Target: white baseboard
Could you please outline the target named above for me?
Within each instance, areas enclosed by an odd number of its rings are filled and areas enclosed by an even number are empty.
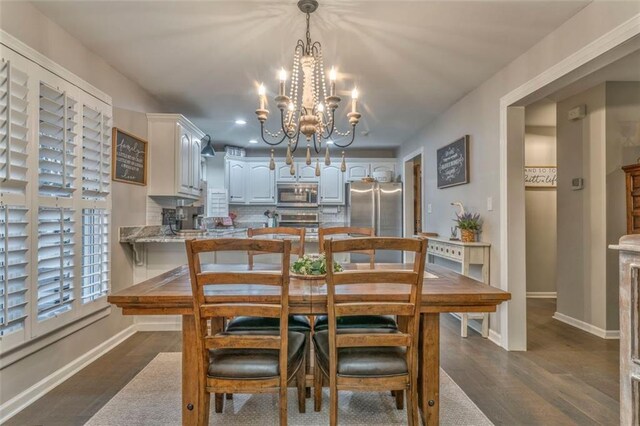
[[[40,398],[48,392],[113,348],[134,334],[137,330],[135,324],[128,327],[112,337],[58,370],[4,403],[0,407],[0,424],[2,424]]]
[[[620,330],[606,330],[585,322],[566,315],[558,312],[554,312],[553,318],[567,324],[597,336],[604,339],[620,339]]]
[[[557,292],[527,292],[526,295],[527,298],[557,298]]]
[[[182,331],[182,317],[178,315],[156,316],[146,316],[137,316],[133,319],[136,326],[136,331]]]
[[[501,334],[489,328],[489,334],[488,339],[497,345],[503,347]],[[478,333],[478,334],[482,335],[482,322],[479,320],[475,320],[469,317],[468,327],[472,329]],[[461,320],[460,314],[456,313],[449,313],[453,316],[459,320]]]
[[[503,347],[504,349],[504,345],[502,343],[502,339],[501,334],[491,329],[489,331],[489,335],[488,339],[497,345]]]

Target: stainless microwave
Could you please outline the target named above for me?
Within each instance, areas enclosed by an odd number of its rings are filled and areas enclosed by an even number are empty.
[[[295,184],[277,184],[277,207],[294,207],[298,208],[311,207],[318,207],[318,184],[306,184],[299,183]]]

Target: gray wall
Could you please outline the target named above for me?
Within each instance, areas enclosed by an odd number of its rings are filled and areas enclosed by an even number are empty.
[[[557,103],[558,212],[558,237],[557,312],[603,329],[606,327],[605,262],[606,255],[605,226],[606,215],[604,162],[605,154],[605,83]],[[586,105],[587,115],[583,120],[568,121],[567,111],[579,105]],[[571,179],[580,177],[584,179],[584,189],[577,191],[571,190]]]
[[[609,3],[592,2],[586,7],[522,55],[474,90],[455,103],[435,120],[430,123],[415,137],[402,145],[399,158],[423,146],[425,151],[424,186],[425,199],[432,204],[432,214],[425,217],[429,230],[437,232],[444,236],[449,235],[453,211],[449,203],[460,200],[470,209],[481,213],[484,219],[482,240],[491,242],[491,285],[505,288],[507,283],[500,283],[501,254],[499,224],[500,198],[499,154],[500,132],[500,119],[499,114],[500,98],[520,86],[640,12],[640,4],[631,2]],[[439,190],[436,185],[435,158],[436,149],[455,140],[465,134],[471,135],[470,160],[470,184]],[[500,324],[492,313],[491,329],[500,334]],[[487,197],[493,197],[493,211],[489,212],[486,207]],[[502,305],[497,310],[504,309]]]
[[[146,118],[142,112],[157,112],[162,110],[160,103],[133,82],[117,71],[58,26],[43,15],[32,4],[25,2],[2,2],[0,17],[0,28],[14,36],[112,97],[114,108],[114,125],[143,137],[147,135]],[[28,356],[0,371],[0,405],[100,344],[132,324],[132,318],[121,316],[119,308],[112,308],[110,315]],[[112,225],[114,230],[112,241],[112,289],[117,290],[132,285],[133,273],[128,247],[121,246],[116,237],[118,226],[144,223],[146,188],[114,182],[112,195],[113,205]]]
[[[557,210],[556,201],[556,188],[541,188],[532,187],[526,188],[525,199],[526,229],[526,249],[527,293],[556,292],[556,214]],[[555,126],[525,126],[525,165],[530,167],[541,166],[556,166],[556,131]],[[548,108],[552,110],[553,118],[555,123],[555,104],[549,104]],[[529,108],[525,112],[525,122],[527,121]]]

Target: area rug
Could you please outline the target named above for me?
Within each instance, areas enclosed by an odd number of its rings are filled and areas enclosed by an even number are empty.
[[[96,426],[181,425],[181,353],[160,353],[98,412],[85,425]],[[388,393],[361,393],[339,392],[339,425],[402,425],[407,423],[406,410],[396,410],[395,399]],[[237,425],[247,425],[266,426],[278,424],[278,404],[277,397],[271,394],[255,395],[239,395],[234,395],[233,400],[226,400],[223,413],[215,414],[212,400],[211,407],[210,424],[230,426]],[[493,425],[490,421],[447,374],[441,370],[441,425]],[[288,397],[288,425],[325,425],[329,424],[328,405],[328,389],[323,392],[323,410],[318,413],[313,411],[313,399],[307,399],[306,414],[299,414],[297,406],[296,390],[291,388]]]

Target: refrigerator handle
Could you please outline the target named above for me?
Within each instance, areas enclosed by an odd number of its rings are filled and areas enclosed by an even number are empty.
[[[376,236],[380,236],[381,229],[380,228],[381,201],[380,186],[377,184],[375,184],[373,193],[374,197],[374,208],[375,212],[373,213],[374,217],[374,224]]]

